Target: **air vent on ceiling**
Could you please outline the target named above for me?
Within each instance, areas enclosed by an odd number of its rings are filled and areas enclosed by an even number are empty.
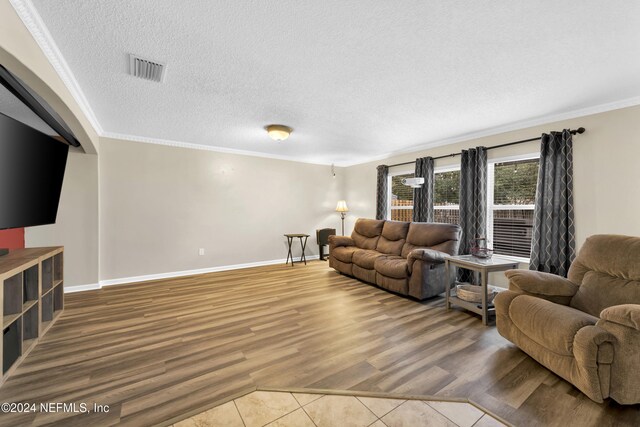
[[[157,82],[162,82],[163,80],[166,66],[162,63],[155,61],[143,58],[133,54],[129,54],[129,63],[130,67],[129,70],[130,74],[136,77]]]

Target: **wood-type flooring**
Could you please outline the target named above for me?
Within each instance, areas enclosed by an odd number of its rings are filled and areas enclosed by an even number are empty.
[[[394,295],[333,271],[326,262],[315,261],[293,267],[283,265],[269,266],[119,286],[66,295],[66,306],[61,318],[0,389],[0,402],[62,403],[78,405],[75,412],[56,411],[0,414],[0,425],[125,426],[166,425],[259,387],[290,389],[344,390],[417,396],[433,396],[469,399],[501,418],[519,426],[640,426],[640,405],[622,406],[610,401],[598,405],[497,334],[495,326],[484,327],[478,317],[463,310],[445,311],[443,297],[420,302]],[[109,411],[82,413],[81,402],[91,409],[94,403],[109,406]]]

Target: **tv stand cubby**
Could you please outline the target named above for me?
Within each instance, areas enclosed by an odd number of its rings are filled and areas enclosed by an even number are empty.
[[[46,248],[32,248],[11,250],[8,255],[0,256],[0,317],[2,321],[2,341],[0,341],[0,356],[2,363],[1,385],[33,348],[59,317],[64,307],[63,268],[63,247],[48,247]]]

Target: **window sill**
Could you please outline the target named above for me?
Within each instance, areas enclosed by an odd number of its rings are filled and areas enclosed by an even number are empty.
[[[505,255],[494,253],[494,257],[495,256],[512,261],[514,261],[525,264],[529,264],[530,262],[530,258],[521,257],[508,255]]]

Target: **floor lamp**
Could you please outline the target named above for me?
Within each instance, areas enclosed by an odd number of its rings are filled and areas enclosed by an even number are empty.
[[[339,200],[337,204],[336,211],[340,213],[342,224],[342,234],[344,237],[344,220],[346,216],[346,212],[348,212],[348,208],[345,200]]]

